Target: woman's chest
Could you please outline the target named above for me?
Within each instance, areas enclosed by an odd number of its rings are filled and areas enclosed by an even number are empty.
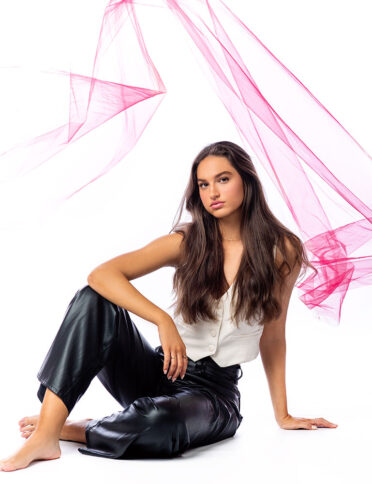
[[[240,265],[242,257],[243,252],[243,248],[242,244],[234,245],[229,245],[225,244],[224,247],[224,275],[229,287],[232,285],[236,278]]]

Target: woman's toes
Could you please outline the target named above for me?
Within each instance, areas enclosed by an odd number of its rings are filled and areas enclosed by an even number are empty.
[[[35,417],[36,419],[40,416],[38,415],[34,415],[32,416],[26,416],[19,420],[19,425],[26,425],[30,423],[35,421]]]
[[[31,436],[33,432],[29,431],[23,431],[21,435],[21,437],[26,438],[26,439],[30,437],[30,434]]]
[[[30,435],[35,431],[35,427],[30,425],[31,426],[25,426],[27,427],[20,428],[20,432],[23,437],[24,435],[25,434]]]
[[[25,417],[21,419],[18,423],[21,428],[27,425],[28,425],[29,422],[28,421],[29,418],[27,417]]]
[[[20,430],[23,430],[27,428],[27,430],[34,430],[36,427],[37,423],[39,419],[39,415],[33,415],[35,416],[31,416],[25,417],[18,422],[20,427]]]

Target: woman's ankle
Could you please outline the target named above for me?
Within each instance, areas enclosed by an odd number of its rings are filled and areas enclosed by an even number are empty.
[[[61,440],[65,440],[77,442],[86,444],[86,438],[85,431],[88,421],[93,419],[83,419],[85,420],[72,421],[68,421],[64,426],[61,433],[60,438]]]

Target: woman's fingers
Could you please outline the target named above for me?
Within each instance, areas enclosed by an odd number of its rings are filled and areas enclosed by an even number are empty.
[[[337,424],[332,423],[323,418],[313,418],[309,419],[303,419],[304,423],[304,427],[302,428],[314,430],[321,427],[328,428],[333,428],[337,427]]]
[[[186,356],[186,351],[179,350],[177,354],[177,368],[174,374],[173,375],[172,381],[173,381],[179,376],[183,379],[186,372],[188,360],[183,356]]]
[[[314,418],[310,419],[302,419],[306,422],[304,428],[314,430],[318,428],[333,428],[337,427],[337,424],[335,424],[323,418]]]
[[[320,427],[332,428],[336,428],[338,425],[327,420],[323,418],[302,418],[294,417],[288,414],[287,416],[283,418],[278,422],[282,429],[305,429],[314,430]]]
[[[163,370],[165,375],[168,371],[168,379],[173,377],[173,382],[181,373],[184,375],[186,371],[188,360],[182,357],[186,354],[186,347],[174,323],[170,324],[168,320],[167,324],[162,324],[158,325],[159,335],[160,340],[164,355]]]
[[[163,370],[164,374],[166,374],[168,370],[170,359],[170,352],[165,350],[164,351],[164,355]]]
[[[173,376],[177,367],[177,362],[178,360],[177,355],[174,351],[172,352],[171,353],[171,363],[170,368],[168,374],[168,379],[171,379]]]
[[[186,371],[187,365],[187,359],[184,359],[183,356],[185,352],[181,350],[176,350],[172,351],[168,350],[167,355],[164,355],[164,369],[166,370],[170,364],[170,365],[167,377],[169,380],[171,377],[173,382],[181,374],[182,379]]]
[[[187,369],[188,363],[187,354],[186,356],[186,351],[185,351],[182,356],[182,363],[181,378],[183,379],[185,375]]]
[[[182,369],[182,354],[180,350],[176,353],[175,352],[175,357],[173,360],[173,368],[171,364],[170,376],[172,380],[173,383],[179,375]]]
[[[314,418],[316,419],[312,419],[313,423],[313,425],[315,425],[318,427],[327,427],[332,428],[337,427],[337,424],[331,422],[323,418]]]

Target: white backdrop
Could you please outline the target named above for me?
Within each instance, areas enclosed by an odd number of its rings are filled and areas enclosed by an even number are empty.
[[[187,182],[192,159],[203,146],[217,140],[241,141],[229,116],[202,73],[185,42],[185,34],[164,9],[144,19],[143,27],[150,52],[167,88],[167,94],[136,146],[116,167],[73,197],[41,224],[31,216],[28,226],[1,229],[0,365],[2,422],[0,459],[7,455],[23,442],[18,433],[18,419],[39,412],[37,372],[60,325],[68,303],[78,288],[85,284],[88,273],[101,262],[144,245],[156,237],[168,233]],[[243,471],[254,482],[270,482],[274,478],[280,482],[348,482],[353,479],[369,483],[370,469],[367,465],[371,428],[370,410],[372,401],[369,370],[371,366],[371,289],[350,290],[343,304],[341,325],[333,327],[315,317],[293,292],[287,321],[287,387],[289,413],[301,417],[323,417],[340,425],[337,429],[320,429],[314,432],[280,430],[275,421],[261,359],[242,365],[244,375],[240,382],[243,422],[234,439],[191,452],[185,457],[195,457],[194,479],[215,478],[222,481]],[[372,66],[369,61],[372,36],[370,27],[371,9],[367,1],[322,1],[254,0],[249,2],[227,1],[230,7],[258,37],[303,83],[367,151],[371,153]],[[96,42],[106,1],[57,1],[0,2],[0,153],[19,142],[43,133],[43,102],[47,103],[35,85],[36,98],[28,96],[31,80],[25,71],[24,85],[9,83],[1,73],[3,68],[13,65],[66,68],[80,42]],[[168,479],[187,482],[179,461],[126,463],[83,456],[75,450],[80,444],[61,442],[63,456],[58,463],[41,463],[13,475],[20,479],[24,472],[36,480],[41,472],[56,473],[56,465],[60,466],[57,479],[65,480],[73,468],[98,482],[109,472],[124,478],[148,479],[150,470],[152,481]],[[71,418],[99,418],[121,409],[96,378],[72,412]],[[172,269],[166,268],[131,282],[143,294],[166,311],[172,302]],[[259,166],[269,203],[276,215],[292,229],[296,228],[276,190]],[[159,344],[156,326],[133,315],[132,319],[153,347]],[[3,199],[0,219],[8,218],[14,205]],[[224,468],[213,460],[220,455]],[[66,64],[56,66],[56,57]],[[16,201],[22,205],[22,192]],[[176,54],[183,49],[182,59]]]

